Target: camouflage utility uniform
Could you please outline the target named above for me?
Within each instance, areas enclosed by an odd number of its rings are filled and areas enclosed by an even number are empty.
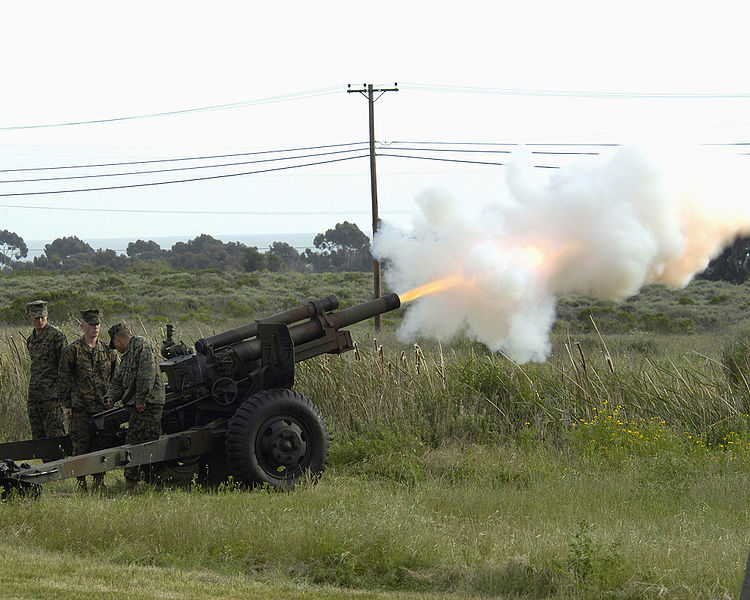
[[[65,435],[65,431],[62,408],[58,399],[57,381],[58,377],[58,367],[63,349],[67,342],[65,334],[59,329],[51,325],[47,324],[39,335],[34,329],[25,342],[31,359],[30,378],[28,396],[28,412],[32,435],[34,439],[59,436]]]
[[[73,446],[73,454],[77,455],[100,449],[95,440],[95,431],[93,415],[105,409],[104,396],[117,363],[117,354],[99,339],[95,347],[90,349],[83,336],[63,349],[59,368],[58,387],[58,396],[66,408],[72,409],[70,420],[70,435]]]
[[[157,358],[145,338],[138,336],[133,336],[121,358],[120,364],[111,382],[107,395],[114,402],[121,400],[124,406],[129,407],[129,422],[126,443],[133,444],[141,443],[158,439],[162,432],[161,420],[165,401],[164,385]],[[149,482],[161,469],[145,467],[127,467],[124,472],[125,481],[136,482],[142,478]],[[136,405],[145,405],[145,410],[141,411],[137,410]]]

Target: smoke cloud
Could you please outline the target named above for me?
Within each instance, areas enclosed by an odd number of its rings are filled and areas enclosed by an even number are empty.
[[[590,294],[600,299],[618,301],[637,293],[645,283],[661,282],[671,287],[682,287],[737,235],[750,232],[750,207],[747,177],[734,157],[649,151],[629,146],[555,170],[534,169],[528,156],[517,156],[507,170],[505,181],[497,183],[503,192],[501,201],[470,209],[471,204],[437,190],[425,191],[415,198],[421,212],[413,219],[411,231],[402,231],[384,223],[373,243],[373,254],[385,264],[387,281],[399,295],[429,282],[456,277],[460,282],[439,292],[423,295],[410,303],[398,335],[404,342],[426,336],[446,341],[460,334],[484,343],[494,351],[502,350],[518,361],[544,360],[550,352],[549,333],[555,317],[556,296],[574,293]]]

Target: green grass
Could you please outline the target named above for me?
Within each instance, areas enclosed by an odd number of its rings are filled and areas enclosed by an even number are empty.
[[[286,585],[300,590],[318,586],[352,589],[488,597],[613,598],[732,598],[739,589],[747,550],[748,495],[750,491],[747,459],[730,459],[701,448],[698,455],[676,449],[660,460],[634,454],[613,464],[608,458],[555,449],[529,437],[524,445],[508,444],[493,446],[455,445],[432,449],[411,449],[407,462],[397,449],[334,467],[316,486],[304,486],[288,493],[224,491],[219,493],[173,491],[130,497],[120,494],[121,482],[110,475],[111,498],[75,497],[68,482],[51,486],[40,501],[7,503],[0,514],[3,546],[23,558],[41,554],[49,557],[76,556],[84,565],[153,575],[152,589],[170,589],[170,574],[185,572],[188,579],[202,578],[249,587]],[[194,597],[223,597],[216,591]],[[674,465],[673,471],[665,473],[664,461]]]
[[[298,584],[288,578],[280,578],[275,581],[258,581],[246,575],[225,575],[209,570],[203,570],[118,564],[103,557],[95,562],[76,553],[28,551],[0,542],[0,585],[6,600],[68,600],[72,598],[83,600],[109,599],[114,600],[150,600],[157,598],[184,600],[216,599],[237,600],[331,600],[368,598],[390,600],[428,600],[438,598],[463,598],[467,597],[440,594],[363,591],[323,585],[308,585]]]

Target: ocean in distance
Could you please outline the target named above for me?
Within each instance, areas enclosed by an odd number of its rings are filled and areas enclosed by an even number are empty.
[[[267,251],[273,242],[285,242],[302,252],[307,248],[314,248],[313,240],[317,233],[278,233],[276,234],[216,234],[211,236],[225,243],[232,242],[239,242],[249,247],[256,246],[262,252]],[[145,241],[151,240],[157,243],[162,249],[169,250],[177,242],[186,242],[197,237],[197,235],[190,236],[161,236],[151,237],[137,236],[129,238],[80,238],[95,250],[101,249],[105,250],[110,249],[120,254],[126,254],[127,244],[141,239]],[[25,240],[28,250],[28,256],[26,260],[30,260],[43,254],[45,245],[55,240]]]

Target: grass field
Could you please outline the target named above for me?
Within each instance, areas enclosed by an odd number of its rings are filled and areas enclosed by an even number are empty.
[[[287,595],[291,589],[301,597],[326,596],[336,589],[342,597],[393,593],[394,597],[418,597],[422,594],[452,594],[458,597],[641,598],[736,598],[747,553],[747,498],[750,491],[746,461],[719,457],[705,451],[693,454],[677,452],[660,458],[631,456],[618,462],[568,453],[528,442],[524,445],[461,446],[382,452],[352,465],[338,461],[317,486],[306,486],[289,493],[225,491],[213,494],[196,490],[124,496],[120,479],[109,474],[110,497],[77,497],[68,483],[50,486],[40,501],[7,503],[0,512],[3,588],[22,598],[74,598],[82,587],[91,598],[132,594],[201,598]],[[60,578],[61,563],[69,574]]]
[[[291,492],[220,490],[172,490],[126,497],[120,474],[108,474],[109,492],[105,497],[76,497],[71,481],[49,485],[39,501],[14,501],[0,505],[0,590],[9,598],[581,598],[737,598],[750,545],[750,464],[748,339],[742,307],[750,288],[698,282],[679,292],[650,288],[624,306],[605,306],[586,298],[563,299],[553,334],[553,354],[546,362],[518,365],[471,342],[400,344],[395,337],[398,314],[387,317],[385,330],[375,339],[369,323],[352,327],[359,350],[340,357],[323,357],[298,365],[297,389],[315,400],[327,416],[333,436],[330,467],[317,485],[305,485]],[[28,378],[28,362],[19,332],[28,328],[8,315],[0,340],[0,418],[3,440],[28,437],[23,400]],[[186,342],[236,324],[239,317],[215,310],[210,322],[185,320],[177,332]],[[325,285],[363,287],[367,282],[313,279],[297,302],[330,294]],[[139,315],[139,327],[158,340],[164,321]],[[62,315],[57,319],[73,337],[76,323]],[[366,299],[367,287],[350,293],[351,303]],[[281,281],[260,278],[258,284],[269,292]],[[287,308],[286,303],[268,299],[269,312]],[[169,288],[177,304],[185,291]],[[44,280],[49,289],[68,283]]]

